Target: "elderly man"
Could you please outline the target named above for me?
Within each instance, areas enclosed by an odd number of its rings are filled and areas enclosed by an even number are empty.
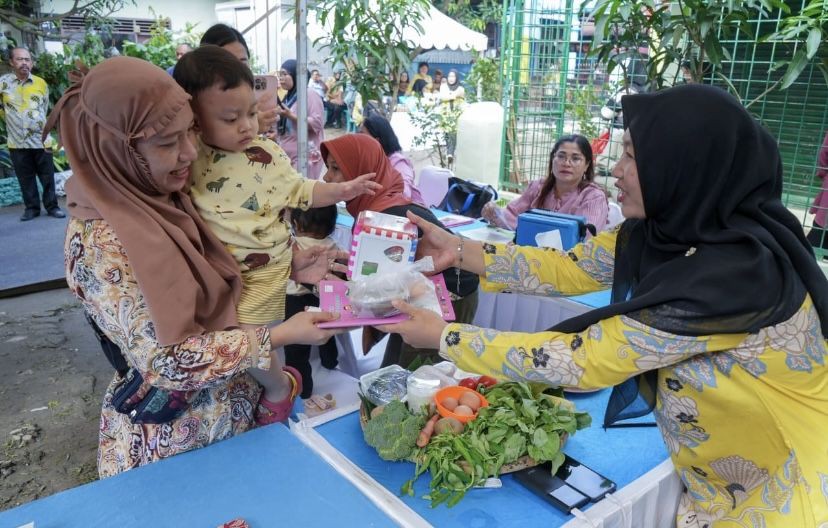
[[[50,138],[44,142],[41,138],[49,107],[49,91],[46,82],[41,78],[31,74],[33,62],[30,52],[26,48],[16,47],[11,50],[9,59],[14,72],[0,77],[0,99],[7,127],[8,145],[11,158],[21,189],[25,210],[20,220],[27,221],[39,216],[41,211],[37,180],[39,179],[42,189],[42,203],[48,215],[57,218],[64,218],[65,214],[58,205],[55,189],[54,170]]]
[[[180,60],[186,53],[192,51],[192,47],[187,43],[180,43],[176,48],[175,55],[176,53],[176,61]],[[168,74],[173,75],[174,70],[176,65],[172,65],[166,70]]]

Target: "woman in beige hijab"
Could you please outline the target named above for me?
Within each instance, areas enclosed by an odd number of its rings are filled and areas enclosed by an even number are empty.
[[[65,247],[67,283],[83,304],[91,323],[99,330],[108,357],[119,372],[107,390],[103,403],[98,463],[100,476],[104,477],[239,434],[255,424],[286,420],[302,379],[285,374],[275,352],[278,347],[293,343],[314,344],[327,342],[333,332],[317,328],[316,323],[334,318],[328,313],[301,313],[275,328],[239,329],[235,313],[241,284],[235,261],[201,221],[184,189],[189,180],[189,166],[195,157],[189,96],[162,69],[138,59],[117,56],[97,66],[68,89],[50,117],[46,129],[58,128],[74,173],[66,188],[70,216]],[[324,272],[337,266],[316,254],[305,257],[305,261],[319,260]],[[313,266],[304,270],[303,280],[322,275]]]

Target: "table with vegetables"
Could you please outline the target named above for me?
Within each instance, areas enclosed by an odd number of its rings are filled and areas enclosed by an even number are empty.
[[[609,394],[608,390],[587,394],[570,394],[543,384],[503,381],[456,371],[453,365],[446,362],[423,366],[412,372],[393,365],[362,377],[360,383],[361,409],[314,428],[329,444],[424,519],[435,526],[514,526],[529,522],[534,526],[562,526],[573,518],[550,505],[515,480],[511,472],[547,461],[554,467],[563,462],[564,452],[615,482],[620,490],[669,458],[656,427],[604,429],[599,426]]]

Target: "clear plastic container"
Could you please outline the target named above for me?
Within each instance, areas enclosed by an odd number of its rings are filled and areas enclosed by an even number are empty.
[[[407,379],[407,401],[409,409],[413,412],[422,412],[423,407],[427,407],[432,400],[435,394],[440,388],[440,380],[436,379],[428,379],[419,377],[412,375]]]

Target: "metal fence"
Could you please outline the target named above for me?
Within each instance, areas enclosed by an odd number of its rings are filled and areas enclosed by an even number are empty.
[[[549,152],[556,138],[567,133],[582,133],[604,150],[596,157],[599,181],[612,191],[607,175],[618,154],[619,127],[601,116],[601,107],[613,98],[622,83],[619,77],[606,75],[603,67],[587,56],[593,38],[583,13],[589,13],[589,5],[573,0],[505,0],[501,53],[501,71],[504,90],[503,101],[506,112],[501,170],[501,188],[520,191],[529,181],[546,178]],[[767,17],[756,17],[750,24],[754,37],[739,31],[730,39],[719,35],[732,60],[723,61],[718,71],[711,68],[704,81],[736,92],[748,108],[778,140],[784,169],[783,200],[808,231],[814,223],[809,210],[823,183],[817,176],[817,159],[828,129],[828,84],[819,69],[809,65],[793,85],[785,90],[778,90],[783,71],[773,67],[779,60],[789,58],[796,48],[791,43],[763,42],[758,38],[779,28],[781,14],[776,12]],[[805,0],[791,0],[788,4],[795,13],[805,4]],[[607,143],[597,141],[602,134]],[[719,73],[728,78],[731,88]]]

